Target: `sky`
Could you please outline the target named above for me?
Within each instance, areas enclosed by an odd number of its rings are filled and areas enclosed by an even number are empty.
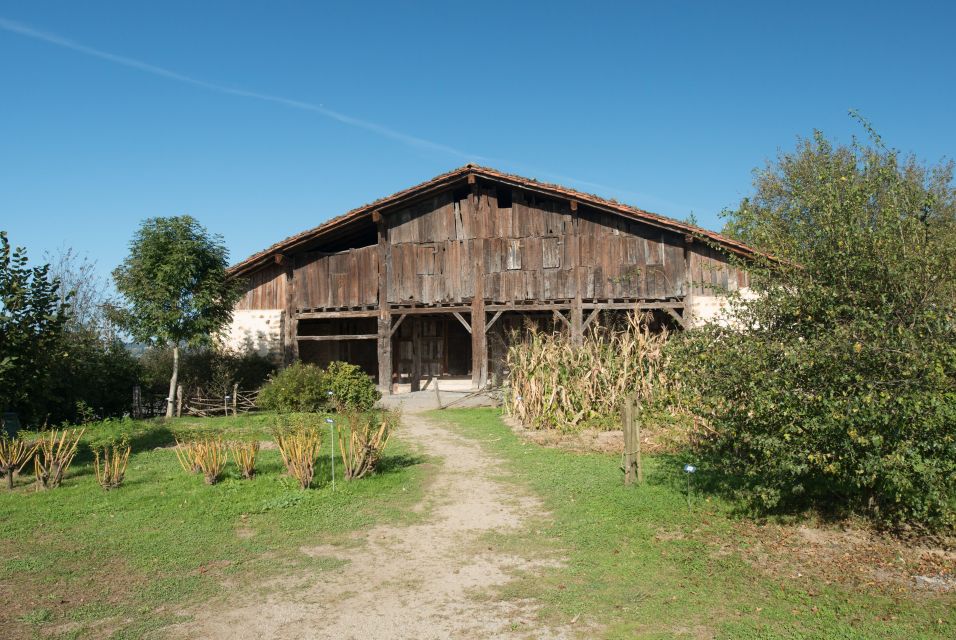
[[[956,2],[884,2],[481,2],[135,1],[0,1],[0,228],[35,258],[70,247],[96,261],[105,275],[120,262],[139,223],[149,217],[189,214],[226,240],[232,262],[341,213],[470,162],[591,192],[684,220],[692,213],[703,227],[720,229],[720,213],[750,192],[753,171],[818,128],[841,143],[865,132],[847,114],[855,108],[875,126],[887,144],[932,163],[951,156],[955,147]]]

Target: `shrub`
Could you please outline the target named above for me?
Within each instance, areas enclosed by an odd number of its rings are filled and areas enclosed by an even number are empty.
[[[41,436],[38,441],[38,449],[39,453],[34,459],[35,475],[40,486],[45,489],[58,487],[76,454],[80,439],[84,433],[83,429],[65,430],[61,431],[51,431]]]
[[[197,455],[198,441],[181,441],[176,439],[175,453],[180,464],[184,471],[188,473],[199,473],[200,467],[196,459]]]
[[[346,480],[359,479],[375,470],[391,434],[398,422],[398,415],[392,412],[366,413],[352,411],[347,414],[347,427],[338,431],[338,442]]]
[[[289,474],[296,479],[302,489],[306,489],[310,486],[314,476],[314,467],[319,455],[321,442],[315,416],[300,415],[277,417],[277,423],[273,433],[283,461]]]
[[[118,487],[123,483],[128,462],[131,452],[131,447],[125,440],[118,443],[114,443],[94,448],[94,472],[98,482],[104,490],[110,490]]]
[[[673,344],[673,363],[690,397],[687,403],[714,431],[699,447],[711,466],[742,478],[742,494],[759,511],[797,511],[810,508],[831,512],[864,514],[883,525],[917,524],[932,528],[956,525],[956,308],[956,198],[950,166],[927,168],[887,150],[876,138],[874,145],[835,148],[819,134],[756,175],[756,195],[731,214],[731,230],[778,259],[757,256],[750,266],[756,297],[731,299],[738,327],[711,326],[688,333]]]
[[[179,382],[188,396],[200,393],[221,397],[231,393],[233,384],[238,384],[241,389],[255,389],[261,387],[277,367],[272,360],[253,351],[239,351],[222,348],[201,348],[183,349],[180,356]],[[172,350],[166,347],[151,347],[142,354],[139,361],[142,368],[142,385],[154,393],[168,394],[169,372],[172,368]]]
[[[203,475],[206,483],[211,485],[217,483],[221,478],[227,461],[226,448],[220,437],[203,439],[196,443],[193,452],[193,461]]]
[[[274,374],[262,389],[257,402],[261,408],[282,413],[303,412],[317,412],[322,410],[327,401],[327,390],[324,374],[320,368],[314,365],[296,362]]]
[[[567,334],[541,332],[532,325],[523,339],[513,335],[507,354],[507,365],[510,372],[509,389],[505,402],[507,411],[528,427],[574,430],[589,426],[607,427],[619,424],[619,415],[624,398],[637,394],[640,398],[648,397],[661,380],[660,366],[663,347],[667,339],[666,331],[651,331],[646,317],[630,314],[626,326],[618,329],[598,327],[584,337],[583,344],[576,346]]]
[[[254,477],[255,473],[255,465],[256,459],[260,446],[258,441],[250,442],[234,442],[229,445],[235,462],[243,478],[250,479]]]
[[[325,386],[330,395],[332,405],[338,411],[370,411],[381,396],[372,378],[359,367],[345,362],[335,361],[329,364],[325,372]]]
[[[8,489],[12,490],[14,486],[14,474],[19,472],[34,455],[38,445],[34,443],[30,444],[19,438],[9,438],[4,432],[0,437],[0,472],[6,477]]]

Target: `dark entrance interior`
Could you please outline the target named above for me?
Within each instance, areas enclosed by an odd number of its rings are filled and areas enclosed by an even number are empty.
[[[393,367],[396,383],[412,383],[417,366],[419,379],[428,379],[434,377],[453,377],[470,375],[471,363],[471,336],[457,318],[445,314],[437,315],[414,315],[406,318],[393,336]]]

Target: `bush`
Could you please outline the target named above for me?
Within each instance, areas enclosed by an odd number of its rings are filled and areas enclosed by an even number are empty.
[[[261,408],[282,413],[319,412],[325,407],[328,401],[327,388],[325,381],[325,373],[317,366],[300,362],[296,362],[274,374],[263,387],[259,395],[258,404]]]
[[[238,384],[240,389],[249,390],[261,387],[277,367],[272,360],[253,351],[238,351],[221,348],[195,348],[182,350],[180,356],[179,383],[188,397],[199,394],[221,397],[231,393],[233,384]],[[172,350],[167,347],[154,347],[145,351],[140,358],[143,387],[153,393],[165,395],[168,391],[169,377],[172,367]]]
[[[372,379],[360,367],[343,362],[336,361],[329,364],[325,372],[325,384],[329,392],[332,406],[338,411],[369,411],[381,397],[381,395]]]
[[[934,529],[956,525],[956,195],[949,166],[927,169],[913,161],[904,161],[877,141],[874,147],[834,148],[819,135],[756,176],[756,195],[731,214],[731,230],[779,260],[757,256],[751,267],[756,298],[731,300],[738,327],[711,326],[689,332],[672,344],[672,363],[690,397],[687,403],[714,431],[699,448],[712,467],[743,479],[743,494],[759,511],[796,511],[811,508],[838,514],[860,513],[883,525],[917,524]]]

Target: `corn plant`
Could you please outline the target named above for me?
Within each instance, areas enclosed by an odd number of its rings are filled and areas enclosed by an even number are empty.
[[[385,412],[380,414],[352,412],[347,414],[347,428],[339,431],[338,442],[346,480],[360,479],[375,469],[387,444],[389,438],[398,421],[397,413]]]
[[[258,440],[252,442],[234,442],[230,444],[230,449],[234,460],[243,478],[250,479],[255,475],[255,467],[256,457],[260,447]]]
[[[38,441],[38,454],[34,459],[35,474],[39,487],[46,489],[60,486],[64,475],[76,454],[79,442],[85,430],[81,429],[64,430],[62,431],[52,431],[40,437]]]
[[[626,327],[618,330],[598,326],[587,333],[581,345],[575,345],[566,334],[546,333],[531,325],[522,338],[514,333],[507,354],[507,365],[510,372],[509,389],[505,402],[508,413],[530,428],[554,428],[562,430],[575,430],[585,425],[604,422],[605,426],[617,422],[624,399],[630,396],[646,399],[664,381],[661,368],[663,347],[667,339],[666,331],[652,331],[644,317],[636,314],[629,316]]]
[[[97,481],[104,490],[110,490],[118,487],[123,483],[131,451],[131,447],[125,439],[123,441],[102,446],[94,449],[94,470]]]
[[[0,438],[0,472],[6,477],[8,489],[12,490],[14,486],[14,474],[19,472],[34,455],[38,447],[37,443],[28,443],[20,438],[13,439],[4,434]]]
[[[319,455],[321,442],[319,432],[315,425],[311,424],[309,419],[301,417],[294,417],[292,426],[277,426],[274,431],[274,436],[283,461],[289,474],[299,482],[300,487],[304,489],[310,487],[314,474],[314,467]]]
[[[221,438],[214,438],[210,437],[199,441],[195,444],[194,455],[194,460],[204,478],[206,483],[211,485],[216,483],[221,479],[227,460],[226,447]]]

